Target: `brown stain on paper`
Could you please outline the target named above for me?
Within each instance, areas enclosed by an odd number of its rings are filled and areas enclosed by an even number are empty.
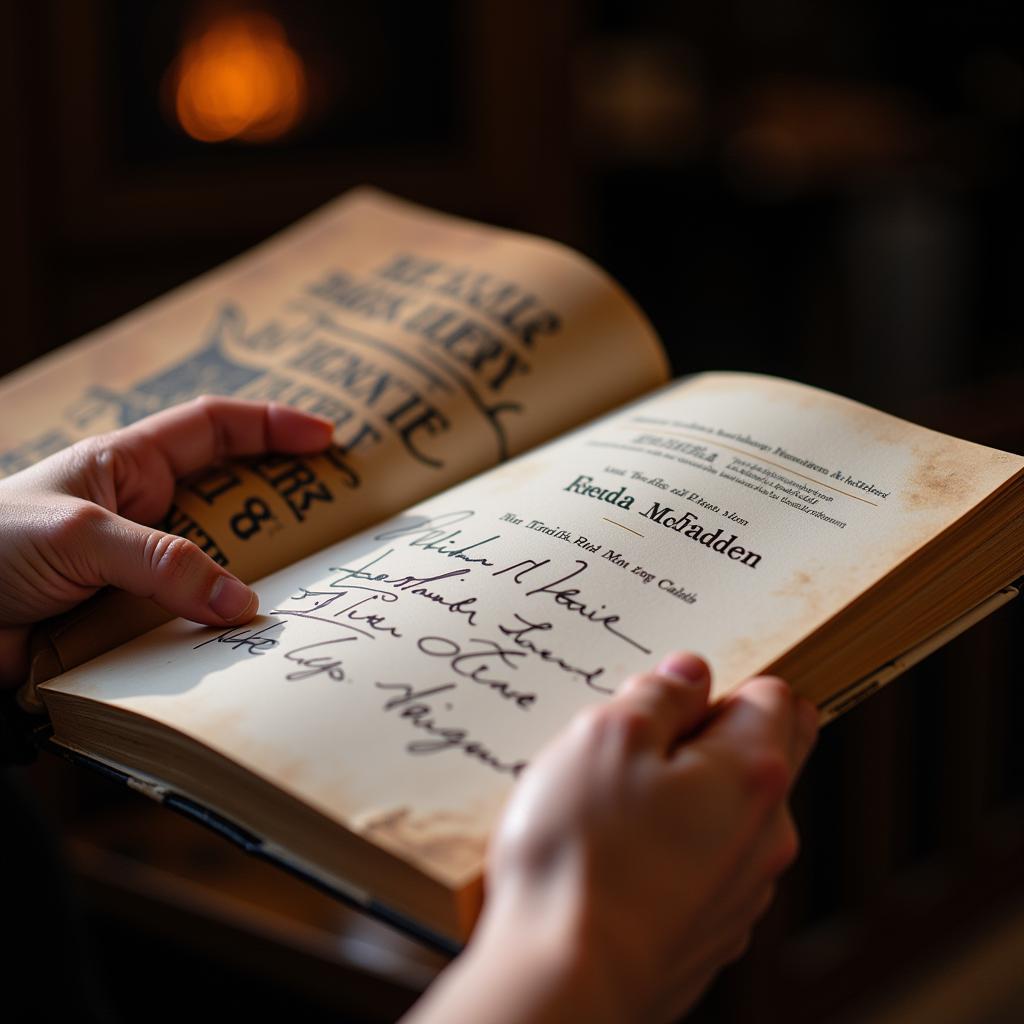
[[[788,579],[772,593],[773,597],[788,601],[795,599],[804,600],[807,613],[813,615],[820,609],[822,597],[822,589],[818,580],[809,572],[799,569],[794,571]]]
[[[478,870],[483,863],[487,844],[486,836],[469,832],[470,827],[464,817],[446,812],[438,812],[415,816],[409,808],[400,808],[368,817],[360,823],[359,830],[365,837],[388,847],[408,854],[457,874]]]
[[[941,444],[930,445],[916,444],[912,448],[915,466],[901,496],[904,504],[910,511],[939,510],[950,508],[960,509],[973,502],[975,487],[967,468],[978,463],[975,452],[958,453]]]

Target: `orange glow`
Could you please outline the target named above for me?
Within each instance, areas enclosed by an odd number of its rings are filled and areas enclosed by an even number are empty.
[[[185,44],[169,72],[175,116],[189,136],[206,143],[235,139],[258,143],[276,139],[291,130],[305,113],[307,99],[307,83],[302,61],[289,44],[281,24],[268,14],[249,12],[222,16],[208,25],[201,35]]]

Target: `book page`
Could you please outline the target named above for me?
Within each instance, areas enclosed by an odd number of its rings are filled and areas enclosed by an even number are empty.
[[[677,384],[259,582],[263,617],[244,627],[219,631],[177,622],[44,687],[105,700],[184,730],[361,834],[454,884],[479,870],[488,831],[509,787],[537,751],[579,708],[607,699],[627,673],[648,668],[667,650],[689,647],[710,660],[719,695],[780,656],[886,573],[1023,470],[1024,459],[957,441],[799,384],[739,374],[708,374]]]
[[[11,376],[0,387],[0,475],[11,473],[85,436],[122,427],[160,409],[204,393],[283,402],[335,421],[334,447],[314,458],[272,455],[211,469],[179,488],[163,528],[187,537],[245,581],[256,578],[661,384],[668,374],[664,354],[645,317],[615,283],[585,258],[555,243],[428,211],[369,189],[356,190],[241,258]],[[91,655],[97,633],[90,618],[88,628],[54,633],[65,667]],[[134,609],[122,602],[114,619],[123,627]]]

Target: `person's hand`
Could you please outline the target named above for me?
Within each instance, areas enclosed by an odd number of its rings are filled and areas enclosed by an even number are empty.
[[[797,854],[797,836],[786,803],[789,791],[815,740],[817,712],[778,678],[754,678],[718,704],[708,707],[710,680],[706,663],[691,654],[666,657],[656,672],[630,678],[613,699],[580,715],[531,765],[514,792],[491,845],[484,911],[473,939],[450,976],[424,1004],[422,1020],[555,1021],[671,1021],[690,1007],[720,967],[742,954],[753,925],[771,902],[775,880]]]
[[[176,480],[225,458],[274,450],[308,454],[328,447],[333,426],[327,421],[281,405],[222,398],[201,398],[156,414],[124,429],[82,441],[0,482],[0,682],[19,683],[27,669],[28,625],[70,608],[109,583],[138,596],[151,597],[167,611],[206,625],[228,625],[250,620],[258,611],[257,595],[190,541],[152,527],[169,509]]]

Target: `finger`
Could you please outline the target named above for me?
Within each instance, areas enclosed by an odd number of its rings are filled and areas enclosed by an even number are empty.
[[[788,684],[774,675],[752,678],[724,699],[720,709],[701,738],[710,745],[764,757],[782,756],[791,773],[795,772],[798,766],[798,706],[796,698]]]
[[[110,584],[142,597],[149,597],[172,614],[210,625],[225,625],[248,621],[258,611],[258,598],[252,590],[217,564],[189,540],[129,521],[111,513],[98,520],[90,538],[91,586]]]
[[[707,716],[710,687],[710,671],[703,659],[687,652],[678,652],[665,657],[654,672],[632,676],[625,682],[608,706],[615,705],[622,711],[633,711],[646,724],[644,739],[665,754],[683,737],[696,729]]]
[[[322,450],[331,442],[331,422],[276,403],[251,402],[235,399],[206,397],[162,411],[118,432],[86,439],[24,471],[37,476],[44,484],[142,521],[153,522],[165,513],[170,502],[176,479],[226,458],[274,450],[292,453],[309,453]]]
[[[207,396],[153,415],[126,429],[124,433],[129,436],[138,435],[154,443],[165,458],[175,477],[187,475],[224,458],[272,451],[307,453],[323,450],[330,443],[333,427],[332,422],[274,402],[266,403]]]

